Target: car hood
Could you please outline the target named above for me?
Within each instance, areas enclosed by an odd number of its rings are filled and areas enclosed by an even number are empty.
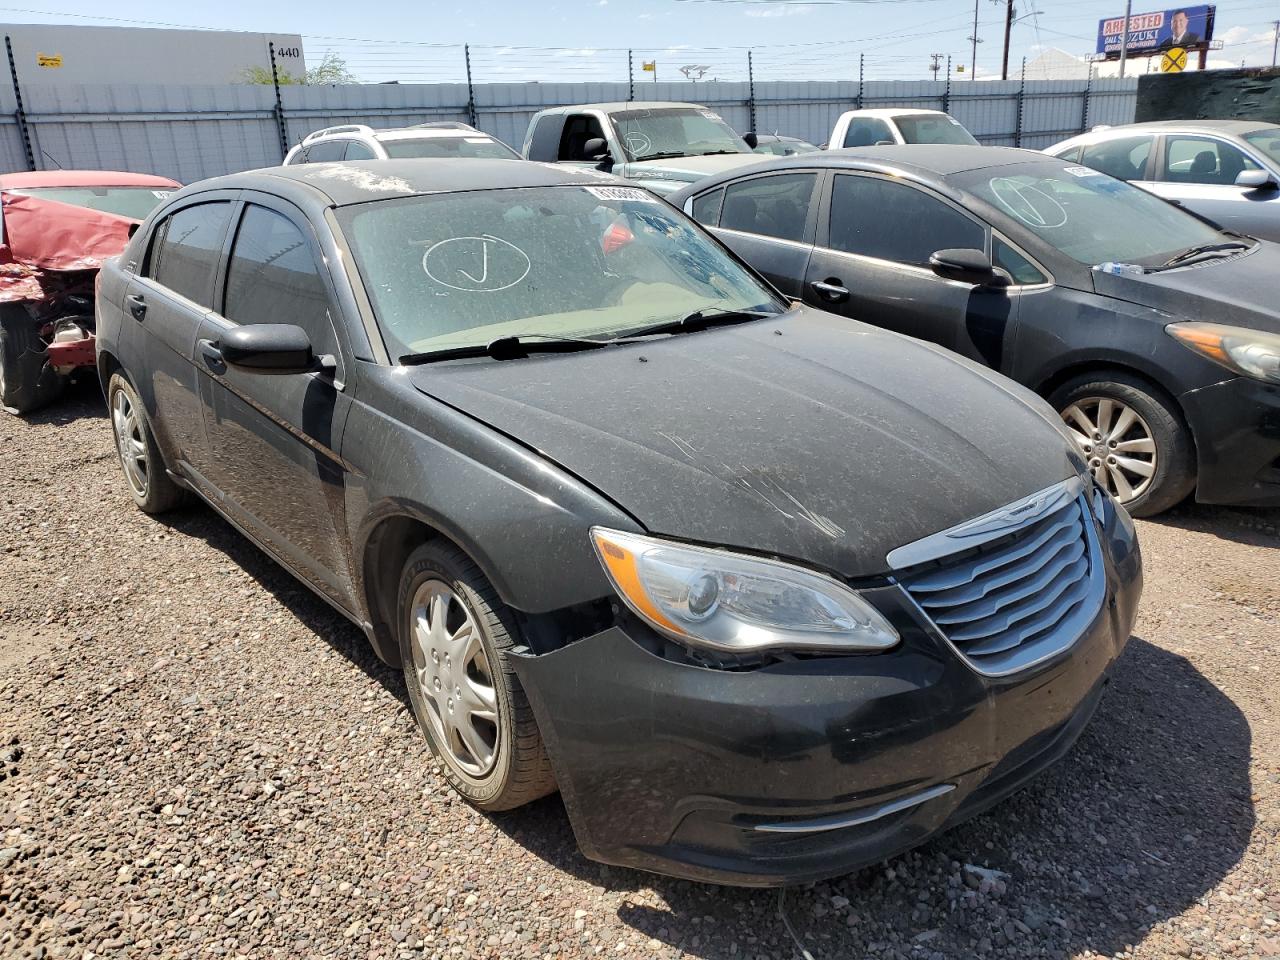
[[[1280,277],[1280,245],[1259,240],[1259,246],[1246,255],[1206,261],[1186,268],[1134,276],[1109,274],[1093,271],[1095,290],[1100,294],[1155,308],[1170,315],[1169,320],[1204,320],[1280,333],[1280,305],[1276,298],[1276,277]]]
[[[712,175],[749,165],[768,162],[761,154],[751,153],[680,157],[648,161],[632,161],[614,168],[613,173],[629,179],[652,179],[676,181],[681,184],[693,182]]]
[[[1023,388],[940,348],[816,310],[798,308],[785,317],[594,351],[513,361],[413,368],[415,387],[516,439],[607,495],[652,533],[798,559],[851,578],[883,573],[888,551],[1032,494],[1076,473],[1070,453],[1048,406]]]

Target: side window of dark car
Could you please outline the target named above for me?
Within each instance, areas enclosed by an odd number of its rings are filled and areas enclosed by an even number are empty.
[[[585,145],[591,139],[604,138],[603,130],[597,118],[590,115],[573,115],[565,118],[564,128],[561,137],[557,159],[563,161],[589,162],[593,159],[585,152]]]
[[[836,177],[832,193],[829,227],[830,247],[835,250],[889,261],[925,267],[933,253],[939,249],[960,248],[984,250],[986,235],[984,228],[941,200],[917,188],[877,177],[842,175]]]
[[[694,199],[691,210],[693,219],[706,226],[714,227],[718,226],[725,192],[724,187],[701,195]]]
[[[343,160],[347,140],[331,140],[312,144],[307,150],[307,162],[311,163]]]
[[[217,201],[184,207],[161,222],[154,233],[145,275],[164,287],[203,307],[211,307],[215,275],[232,208],[231,201]]]
[[[1118,179],[1129,181],[1147,179],[1146,169],[1155,138],[1150,135],[1107,140],[1083,147],[1080,159],[1084,165]]]
[[[306,330],[317,353],[337,353],[337,346],[331,319],[330,299],[310,240],[291,220],[276,211],[250,204],[246,208],[237,232],[227,272],[224,317],[237,324],[280,323],[297,325]]]
[[[751,178],[726,186],[719,227],[797,242],[802,241],[816,177],[813,172]]]
[[[863,117],[851,119],[843,145],[849,147],[871,146],[883,142],[894,143],[894,137],[887,123],[883,119]]]
[[[536,120],[531,134],[528,139],[528,159],[541,162],[554,162],[557,158],[561,126],[561,121],[557,115],[549,114],[540,117]]]
[[[376,159],[376,155],[373,150],[366,145],[358,141],[349,141],[346,145],[344,157],[345,160],[363,160]]]
[[[995,266],[1006,271],[1011,277],[1016,285],[1033,285],[1047,282],[1047,278],[1026,256],[999,237],[992,237],[992,261]]]
[[[1239,149],[1222,141],[1204,137],[1171,135],[1166,138],[1162,178],[1168,182],[1222,185],[1234,185],[1237,176],[1243,171],[1259,167]]]

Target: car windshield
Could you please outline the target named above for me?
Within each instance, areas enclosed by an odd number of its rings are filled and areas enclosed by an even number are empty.
[[[957,121],[947,115],[929,114],[911,114],[899,116],[894,118],[905,142],[912,144],[952,144],[977,145],[978,141]]]
[[[720,116],[709,110],[701,108],[673,108],[669,109],[623,111],[611,115],[618,139],[631,160],[642,160],[654,156],[695,156],[713,153],[750,153],[748,146]]]
[[[1154,266],[1189,248],[1224,241],[1223,233],[1152,194],[1087,167],[1051,162],[1019,164],[969,171],[949,179],[955,184],[982,199],[1004,216],[1078,262],[1089,265],[1113,262]]]
[[[578,185],[490,190],[390,199],[340,208],[337,217],[354,256],[388,347],[395,356],[486,344],[500,337],[541,336],[607,339],[702,311],[783,311],[786,307],[715,242],[678,211],[646,191],[631,187]]]
[[[1276,163],[1280,163],[1280,127],[1270,127],[1242,135],[1249,144],[1263,153],[1271,160]]]
[[[178,188],[168,188],[94,186],[96,187],[60,187],[16,188],[6,191],[12,194],[59,202],[143,221],[156,206]]]
[[[518,155],[503,143],[483,135],[469,136],[427,137],[408,139],[389,139],[380,141],[390,159],[449,158],[482,158],[517,159]]]

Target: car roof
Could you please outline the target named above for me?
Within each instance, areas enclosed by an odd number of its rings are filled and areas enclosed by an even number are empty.
[[[868,108],[845,111],[842,116],[861,116],[877,118],[892,118],[900,116],[926,114],[942,116],[949,116],[945,112],[937,110],[918,108],[904,107],[900,108]]]
[[[783,165],[829,168],[876,169],[896,168],[921,174],[945,177],[959,172],[1053,159],[1038,151],[1020,148],[957,144],[895,144],[889,145],[835,149],[780,159],[777,163]]]
[[[0,189],[22,189],[56,187],[147,187],[159,189],[176,189],[182,185],[175,180],[155,175],[112,171],[69,170],[22,172],[0,175]]]
[[[428,128],[408,128],[373,130],[373,136],[378,141],[437,139],[481,138],[487,140],[495,139],[490,135],[470,127]],[[343,136],[339,134],[334,137]]]
[[[651,110],[679,108],[705,110],[710,109],[704,105],[685,102],[663,101],[616,101],[556,106],[540,111],[541,114],[552,114],[586,110],[594,110],[607,113],[637,110]]]
[[[1172,130],[1193,131],[1198,130],[1237,135],[1264,129],[1280,127],[1280,123],[1255,120],[1207,119],[1191,119],[1187,120],[1163,120],[1111,126],[1104,129],[1096,129],[1080,136],[1085,138],[1095,135],[1107,137],[1132,131],[1150,131]]]
[[[564,185],[621,185],[623,181],[598,171],[579,170],[565,165],[524,162],[515,163],[508,159],[434,158],[422,159],[322,162],[251,170],[203,181],[196,185],[200,191],[251,189],[294,196],[302,186],[314,197],[319,193],[329,205],[339,206],[375,200],[434,193]]]

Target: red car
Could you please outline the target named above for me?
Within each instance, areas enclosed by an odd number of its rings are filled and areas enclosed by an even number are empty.
[[[14,413],[27,413],[54,400],[75,369],[94,366],[94,283],[103,259],[121,253],[133,231],[158,203],[182,185],[168,178],[122,172],[58,170],[0,175],[0,405]]]

